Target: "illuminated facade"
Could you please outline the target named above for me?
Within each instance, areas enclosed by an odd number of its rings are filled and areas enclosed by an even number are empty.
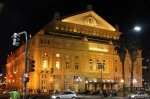
[[[122,82],[121,84],[122,74],[121,63],[119,58],[114,49],[116,42],[119,38],[120,32],[108,23],[93,11],[91,6],[89,4],[86,10],[82,12],[71,15],[70,16],[60,17],[58,12],[54,14],[54,19],[35,35],[29,39],[29,43],[28,58],[31,58],[35,60],[35,72],[30,73],[30,80],[27,85],[27,88],[35,89],[39,89],[45,92],[49,90],[73,90],[77,91],[80,89],[98,90],[102,88],[105,89],[114,89],[118,90],[118,89],[122,88]],[[7,88],[22,88],[22,84],[21,79],[24,67],[24,45],[23,45],[7,58],[7,70],[6,74],[7,82]],[[138,82],[134,84],[137,87],[142,87],[142,62],[141,53],[139,50],[139,55],[135,64],[134,75],[134,79]],[[127,54],[125,62],[126,87],[129,87],[130,83],[130,71],[131,63],[130,59],[129,54]],[[104,64],[103,70],[99,67],[100,62]]]

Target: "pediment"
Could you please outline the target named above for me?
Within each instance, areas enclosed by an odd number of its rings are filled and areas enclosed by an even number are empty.
[[[63,21],[61,22],[66,22],[76,24],[87,26],[92,27],[94,27],[107,30],[112,31],[116,31],[116,29],[107,22],[93,11],[89,11],[81,13],[66,17],[61,19]]]

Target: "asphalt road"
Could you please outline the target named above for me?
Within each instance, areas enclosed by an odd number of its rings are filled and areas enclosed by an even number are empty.
[[[96,95],[78,95],[77,99],[127,99],[127,97],[109,97],[111,96],[108,97],[100,98],[100,96]],[[32,96],[38,96],[39,98],[40,99],[50,99],[50,95],[48,94],[37,94],[39,95],[31,94],[33,95],[28,95],[27,94],[26,99],[28,99]],[[1,96],[0,95],[0,99],[10,99],[5,96],[5,98]],[[22,95],[21,98],[22,99],[23,99]],[[150,97],[148,98],[146,99],[150,99]]]

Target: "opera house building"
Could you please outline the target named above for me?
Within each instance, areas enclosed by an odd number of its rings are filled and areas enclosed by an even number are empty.
[[[50,90],[73,90],[77,92],[80,89],[96,90],[103,89],[109,90],[113,89],[118,90],[122,88],[122,64],[119,57],[114,49],[121,33],[116,25],[115,28],[94,12],[91,5],[88,5],[86,10],[72,14],[60,17],[59,11],[55,13],[53,19],[44,27],[40,31],[34,35],[29,35],[28,44],[28,50],[27,57],[31,59],[35,60],[35,71],[29,73],[29,81],[27,84],[27,89],[43,90],[41,91],[46,92]],[[25,44],[21,44],[15,52],[12,52],[7,59],[6,70],[7,68],[6,75],[6,88],[9,89],[14,88],[18,88],[23,89],[22,76],[24,68],[24,60]],[[142,87],[142,60],[141,53],[139,50],[139,54],[135,63],[134,72],[134,77],[133,75],[135,81],[134,86],[138,87]],[[131,66],[131,62],[128,52],[125,61],[125,86],[128,87],[130,86]]]

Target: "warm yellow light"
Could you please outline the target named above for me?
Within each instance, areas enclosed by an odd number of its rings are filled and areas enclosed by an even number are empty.
[[[104,48],[94,47],[89,47],[89,50],[93,50],[97,51],[108,52],[108,49]]]
[[[56,62],[56,68],[59,69],[60,67],[60,62]]]
[[[125,80],[121,79],[121,83],[125,82],[123,81]]]
[[[57,29],[59,29],[59,26],[54,27]]]
[[[47,61],[45,60],[43,60],[43,68],[47,68]]]

